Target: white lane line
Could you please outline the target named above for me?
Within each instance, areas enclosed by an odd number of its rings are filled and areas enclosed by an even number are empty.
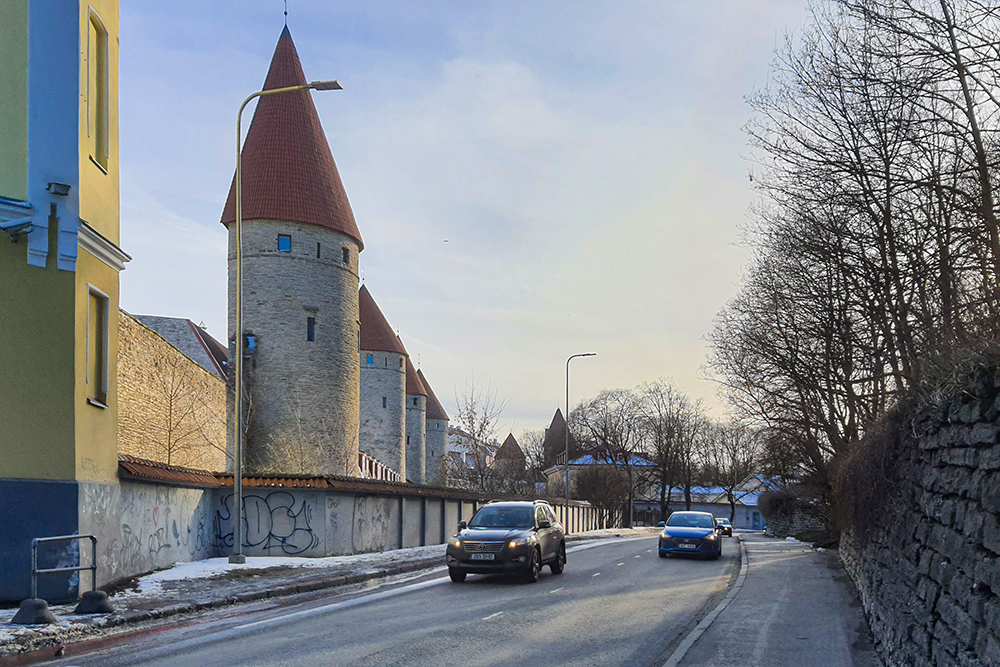
[[[564,589],[564,587],[559,587],[548,592],[551,594],[558,592]]]
[[[593,574],[592,577],[595,577],[600,576],[601,573],[599,572],[597,572]]]
[[[621,562],[616,565],[616,567],[619,567],[625,565],[623,564],[625,563]]]
[[[653,550],[650,549],[647,549],[646,552],[649,553]]]
[[[641,558],[641,555],[637,554],[636,556],[635,554],[635,558]]]
[[[742,554],[740,572],[733,588],[717,607],[704,618],[688,635],[671,655],[663,667],[677,667],[690,649],[708,629],[714,621],[725,609],[743,587],[748,571],[748,556],[745,544],[741,538],[740,543]]]
[[[500,611],[482,618],[481,620],[485,621],[499,616],[503,614],[505,612],[501,611]]]

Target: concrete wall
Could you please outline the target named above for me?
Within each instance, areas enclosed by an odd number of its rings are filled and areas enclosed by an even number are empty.
[[[254,219],[243,223],[243,266],[244,330],[255,334],[257,346],[246,363],[246,379],[252,405],[246,449],[247,469],[260,474],[315,472],[337,475],[357,475],[360,374],[359,368],[358,243],[354,239],[320,226]],[[235,224],[229,233],[229,340],[235,339]],[[277,251],[278,234],[291,235],[291,252]],[[315,341],[307,341],[307,317],[316,317]],[[343,263],[343,248],[349,251],[348,262]],[[318,242],[322,248],[317,258]]]
[[[360,417],[359,448],[400,474],[402,478],[406,478],[406,453],[405,444],[406,424],[404,356],[396,353],[367,350],[362,350],[360,357]],[[371,364],[367,362],[369,355],[373,359]]]
[[[421,395],[406,394],[406,480],[423,485],[426,481],[426,397]]]
[[[969,392],[967,402],[959,401],[905,423],[904,430],[923,434],[914,441],[906,441],[889,458],[889,472],[869,481],[887,498],[868,531],[847,530],[841,540],[840,553],[848,571],[857,585],[881,655],[888,665],[1000,665],[1000,448],[997,421],[1000,399],[994,402],[996,387],[979,388],[980,398]],[[857,512],[875,512],[876,507],[858,507]]]
[[[193,361],[154,331],[123,311],[119,320],[119,355],[117,367],[119,408],[118,415],[118,452],[165,463],[205,470],[226,470],[226,385],[220,378]]]

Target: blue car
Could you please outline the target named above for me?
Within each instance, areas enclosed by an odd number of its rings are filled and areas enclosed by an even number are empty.
[[[666,522],[659,537],[659,557],[664,558],[672,554],[683,554],[698,555],[718,560],[722,554],[722,538],[712,515],[706,512],[681,511],[672,513]]]

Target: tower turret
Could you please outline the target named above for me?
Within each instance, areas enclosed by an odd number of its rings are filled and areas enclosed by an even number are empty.
[[[427,394],[426,399],[425,424],[425,462],[426,484],[446,485],[446,476],[445,463],[447,452],[447,439],[449,418],[443,407],[437,398],[421,369],[417,369],[417,375]]]
[[[426,483],[426,408],[427,392],[408,356],[405,362],[406,380],[406,478],[410,481],[420,484]]]
[[[259,100],[244,143],[242,163],[243,257],[243,334],[248,337],[244,375],[249,399],[245,455],[248,472],[311,472],[327,474],[357,474],[359,414],[359,343],[358,258],[363,242],[309,91],[265,95]],[[287,26],[279,37],[263,89],[270,89],[307,83]],[[235,344],[236,236],[234,179],[221,220],[229,228],[229,344]]]
[[[360,356],[360,421],[359,444],[360,449],[397,471],[403,478],[407,476],[405,439],[406,429],[406,351],[366,287],[362,284],[359,293],[361,351]]]

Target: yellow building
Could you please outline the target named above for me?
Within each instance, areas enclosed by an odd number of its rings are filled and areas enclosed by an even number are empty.
[[[101,511],[117,493],[117,409],[115,361],[117,357],[119,273],[130,258],[119,247],[118,78],[118,0],[3,0],[0,4],[0,266],[0,521],[6,529],[0,532],[0,601],[27,597],[32,537],[107,531]],[[67,587],[67,580],[52,579],[50,585]]]

